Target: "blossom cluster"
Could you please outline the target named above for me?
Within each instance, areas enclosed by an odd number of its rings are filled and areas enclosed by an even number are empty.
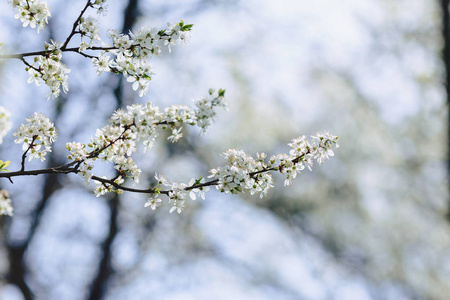
[[[169,211],[171,213],[175,211],[178,213],[181,213],[185,207],[185,203],[188,195],[192,200],[196,200],[197,194],[203,199],[205,199],[205,193],[210,190],[209,186],[205,185],[205,179],[201,177],[197,179],[192,178],[189,184],[181,183],[175,181],[171,182],[161,174],[155,174],[155,178],[158,182],[158,183],[155,189],[156,192],[148,199],[144,205],[146,207],[151,207],[152,210],[154,210],[161,205],[162,201],[161,196],[159,192],[160,190],[159,186],[162,185],[170,188],[168,193],[169,201],[171,207]]]
[[[204,133],[209,126],[210,126],[212,121],[213,121],[216,114],[215,107],[222,107],[226,109],[226,103],[223,101],[224,97],[225,90],[220,89],[218,92],[218,97],[214,96],[215,91],[211,89],[207,98],[201,98],[197,99],[194,103],[197,108],[196,113],[197,126],[201,127]]]
[[[59,96],[61,87],[66,94],[69,88],[68,83],[68,77],[67,73],[71,72],[61,61],[62,56],[61,45],[57,42],[52,41],[52,44],[46,43],[45,47],[47,54],[46,56],[36,56],[33,64],[28,66],[26,69],[29,75],[28,83],[34,82],[39,87],[41,83],[41,79],[45,84],[49,86],[51,90],[50,96],[54,98]]]
[[[15,19],[20,19],[24,27],[30,26],[32,28],[37,28],[38,33],[43,29],[48,22],[48,18],[52,16],[46,2],[41,0],[12,0],[10,3],[16,11]]]
[[[249,190],[251,194],[259,194],[262,198],[272,186],[273,181],[271,175],[266,171],[276,170],[285,176],[285,185],[289,185],[296,176],[307,166],[311,170],[315,159],[320,164],[334,154],[332,149],[340,146],[337,143],[338,137],[334,136],[328,132],[325,131],[312,136],[313,142],[311,143],[306,140],[306,136],[302,136],[294,139],[288,144],[291,148],[289,155],[285,154],[279,154],[271,157],[267,163],[265,163],[266,153],[258,154],[256,159],[239,150],[231,149],[225,152],[224,156],[227,162],[225,166],[210,170],[210,178],[214,178],[218,180],[217,189],[222,192],[235,194],[245,190]]]
[[[3,138],[8,132],[11,128],[12,127],[12,123],[10,120],[10,112],[7,110],[2,106],[0,106],[0,145],[3,141]]]
[[[227,164],[226,165],[215,169],[211,169],[209,178],[214,178],[218,180],[217,189],[222,192],[236,194],[242,192],[246,189],[250,191],[252,194],[259,193],[262,198],[273,185],[273,180],[271,175],[265,172],[268,166],[264,164],[265,153],[257,154],[258,159],[255,159],[241,150],[230,149],[223,153]],[[260,173],[256,172],[263,171]]]
[[[152,148],[158,136],[158,128],[173,130],[168,139],[173,142],[182,137],[181,130],[183,125],[197,125],[204,131],[216,114],[214,108],[226,106],[223,100],[225,90],[215,92],[211,89],[207,98],[194,100],[196,108],[180,105],[173,105],[162,110],[150,103],[144,104],[135,104],[116,111],[112,116],[109,124],[98,130],[88,144],[73,142],[65,144],[70,153],[68,157],[72,162],[67,166],[74,166],[73,171],[82,177],[88,185],[93,178],[95,184],[94,195],[100,196],[110,192],[122,193],[123,184],[126,178],[130,178],[138,184],[141,171],[131,157],[137,148],[137,144],[140,140],[147,151]],[[307,167],[311,171],[315,162],[321,164],[334,155],[333,149],[338,148],[337,137],[324,130],[312,136],[311,143],[304,135],[291,140],[289,154],[280,154],[267,158],[266,153],[257,153],[255,158],[240,150],[230,149],[223,153],[226,164],[210,170],[210,181],[206,182],[204,178],[192,179],[188,184],[168,180],[162,175],[156,175],[157,186],[143,191],[152,195],[144,205],[155,209],[162,204],[161,194],[168,195],[171,212],[182,213],[188,197],[194,200],[198,197],[205,199],[205,193],[214,185],[219,192],[235,194],[247,191],[262,197],[266,195],[274,182],[270,172],[277,171],[285,176],[285,185],[289,185],[296,176]],[[27,119],[14,134],[16,143],[23,143],[24,159],[29,152],[29,159],[39,158],[43,161],[47,152],[51,151],[51,143],[56,140],[56,131],[54,125],[46,117],[36,113],[33,117]],[[113,178],[93,176],[94,162],[98,160],[112,162],[118,174]],[[162,191],[160,186],[165,186],[167,190]]]
[[[15,143],[23,143],[23,149],[29,156],[29,161],[34,158],[38,158],[43,162],[47,153],[51,151],[51,145],[57,138],[56,130],[53,123],[46,117],[41,114],[34,113],[34,116],[26,119],[27,124],[21,124],[20,128],[12,135],[16,138]]]
[[[105,13],[107,8],[106,5],[106,1],[108,0],[89,0],[92,2],[90,2],[95,9],[97,9],[97,13],[99,14],[101,13]]]
[[[97,24],[97,19],[96,19],[92,17],[85,17],[87,18],[82,17],[80,20],[79,27],[79,31],[81,35],[82,40],[80,44],[79,51],[84,51],[88,48],[92,47],[96,41],[101,41],[99,31]],[[82,39],[85,37],[89,38],[89,41],[87,42]]]
[[[215,116],[214,112],[209,112],[207,116],[200,110],[181,105],[174,105],[166,108],[162,111],[150,102],[144,105],[140,104],[129,105],[125,110],[119,109],[112,116],[109,124],[98,130],[95,135],[87,145],[75,142],[67,143],[65,148],[70,152],[69,159],[79,164],[78,174],[88,183],[92,176],[94,162],[99,159],[105,161],[112,162],[119,175],[115,180],[117,184],[121,184],[126,176],[138,184],[141,171],[130,156],[136,151],[138,141],[142,141],[146,151],[150,150],[153,146],[158,135],[158,128],[167,129],[172,129],[172,133],[168,138],[172,143],[182,137],[182,125],[198,125],[202,130],[206,130],[205,121],[201,121]],[[99,196],[112,191],[121,192],[112,185],[96,181],[95,194]],[[211,90],[208,98],[200,101],[208,101],[224,105],[224,89],[217,92]],[[209,105],[211,110],[220,105]]]
[[[127,34],[120,33],[116,31],[110,31],[110,37],[112,40],[112,44],[107,46],[105,50],[101,52],[99,56],[91,59],[97,70],[98,75],[105,71],[110,72],[121,73],[126,78],[128,82],[132,82],[132,89],[138,91],[141,97],[147,93],[152,75],[154,75],[150,61],[153,55],[159,55],[161,51],[161,46],[167,46],[170,53],[172,47],[183,41],[186,42],[189,38],[189,33],[193,25],[191,24],[186,24],[182,21],[174,25],[168,24],[168,29],[159,30],[155,28],[144,28],[139,31],[133,33]]]
[[[101,75],[104,71],[122,74],[132,85],[133,90],[138,91],[141,97],[148,92],[150,79],[154,74],[150,61],[153,55],[159,55],[162,46],[168,46],[169,53],[176,44],[189,41],[189,34],[193,26],[192,24],[184,24],[183,20],[175,25],[168,23],[168,28],[160,30],[155,28],[144,28],[133,33],[126,34],[115,31],[110,31],[110,37],[112,42],[108,45],[103,42],[101,47],[94,47],[94,44],[101,41],[99,29],[97,25],[97,19],[91,16],[87,17],[82,16],[88,7],[96,9],[98,13],[105,12],[106,6],[106,0],[88,0],[88,1],[80,16],[75,22],[73,29],[63,45],[55,42],[45,45],[45,55],[37,55],[31,65],[22,58],[25,64],[29,75],[28,83],[34,82],[39,86],[43,80],[50,88],[52,98],[59,97],[61,86],[64,92],[68,92],[68,75],[70,71],[61,61],[63,51],[73,51],[74,49],[68,49],[67,46],[72,37],[78,33],[82,38],[78,48],[80,54],[91,59],[93,64],[97,69],[97,74]],[[38,32],[44,27],[51,15],[46,3],[41,0],[12,0],[11,4],[17,11],[16,18],[20,18],[24,26],[38,27]],[[84,53],[87,49],[101,50],[100,54],[96,56]]]
[[[338,137],[333,135],[326,131],[315,134],[311,143],[306,140],[306,136],[301,136],[292,140],[289,144],[290,148],[289,154],[280,154],[272,156],[266,163],[267,156],[265,153],[257,154],[255,159],[241,150],[230,149],[223,153],[226,162],[225,165],[211,170],[209,178],[214,179],[206,184],[203,178],[197,179],[192,179],[189,184],[168,181],[164,176],[160,175],[155,176],[158,182],[153,195],[146,201],[145,206],[154,209],[161,205],[161,193],[159,185],[168,187],[168,191],[169,203],[171,206],[170,212],[176,211],[180,214],[185,207],[185,203],[188,194],[195,201],[197,192],[204,200],[205,194],[209,189],[209,185],[215,185],[220,192],[236,194],[246,191],[264,197],[273,185],[273,178],[269,171],[278,171],[285,176],[285,185],[290,184],[295,177],[307,166],[311,170],[315,160],[320,164],[330,157],[334,155],[333,149],[340,147],[337,143]]]
[[[271,157],[269,162],[269,166],[273,166],[274,164],[279,163],[277,168],[285,177],[285,185],[290,185],[295,177],[306,167],[311,171],[315,161],[321,164],[332,156],[334,156],[333,148],[339,148],[339,144],[337,144],[338,137],[326,131],[316,133],[316,135],[311,136],[313,139],[311,143],[307,140],[305,134],[292,140],[292,142],[288,144],[291,148],[288,155],[283,154]]]
[[[11,201],[9,194],[6,190],[2,189],[1,191],[0,189],[0,215],[6,215],[13,216],[13,209]]]

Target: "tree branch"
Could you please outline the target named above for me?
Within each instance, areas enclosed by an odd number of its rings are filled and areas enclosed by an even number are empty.
[[[0,174],[0,178],[6,178],[11,179],[12,177],[25,176],[35,176],[45,174],[61,174],[78,173],[78,164],[82,164],[79,162],[75,161],[68,164],[60,166],[49,168],[44,169],[30,170],[26,171],[22,170],[10,172],[1,172]],[[75,167],[71,166],[75,165]]]
[[[29,151],[34,145],[35,139],[36,141],[37,136],[34,136],[29,146],[23,154],[22,157],[21,163],[21,167],[20,171],[24,171],[25,167],[25,162],[27,154]]]
[[[45,50],[41,50],[43,51],[38,51],[15,54],[1,55],[0,54],[0,59],[18,59],[22,60],[24,57],[35,56],[44,56],[48,54],[49,52]],[[120,48],[112,47],[98,47],[94,46],[86,49],[88,50],[101,51],[117,50]],[[59,49],[63,52],[75,52],[80,53],[80,48],[78,47],[74,47],[70,48]]]
[[[76,27],[78,26],[81,19],[83,15],[89,6],[91,6],[91,0],[88,0],[85,6],[76,20],[73,25],[71,33],[69,35],[61,48],[61,50],[66,49],[67,46],[71,39],[76,33]]]
[[[0,173],[0,178],[7,178],[11,181],[11,177],[50,174],[62,174],[79,173],[79,166],[83,163],[84,159],[78,161],[73,161],[65,165],[44,169],[25,171],[22,169],[18,171],[10,172],[4,172]],[[116,178],[109,179],[100,177],[92,174],[91,179],[102,183],[106,186],[110,185],[118,189],[129,192],[149,194],[163,194],[168,196],[172,190],[157,190],[157,187],[144,189],[133,188],[122,185],[115,182]],[[126,126],[124,131],[120,136],[103,147],[99,149],[92,151],[87,158],[98,157],[102,151],[113,145],[116,141],[120,140],[129,128],[129,126]],[[215,186],[219,184],[219,180],[215,179],[204,183],[194,184],[185,188],[186,192],[187,191],[208,186]],[[277,167],[265,168],[258,171],[250,172],[249,175],[252,178],[259,174],[274,171],[278,171],[283,169],[283,164]],[[310,151],[309,149],[308,152],[292,160],[293,163],[297,163],[303,159]],[[164,121],[157,124],[167,124],[168,122]]]

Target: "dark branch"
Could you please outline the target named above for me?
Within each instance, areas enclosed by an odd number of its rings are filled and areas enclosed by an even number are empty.
[[[51,168],[42,169],[34,170],[30,170],[26,171],[22,170],[10,172],[4,172],[0,173],[0,178],[7,178],[11,180],[12,177],[25,176],[35,176],[45,174],[63,174],[76,173],[79,171],[77,166],[73,167],[70,166],[72,166],[79,163],[80,162],[73,162],[68,164]]]
[[[21,163],[21,167],[20,171],[24,171],[25,167],[25,162],[27,154],[32,147],[34,146],[34,142],[36,141],[37,136],[33,136],[33,138],[29,146],[23,154],[22,157]]]
[[[35,175],[48,174],[62,174],[79,173],[79,167],[83,161],[74,161],[65,165],[51,168],[36,170],[25,171],[23,170],[12,172],[4,172],[0,173],[0,178],[8,178],[11,182],[11,177]],[[124,191],[137,193],[152,194],[158,193],[159,194],[169,195],[172,190],[158,190],[155,188],[140,189],[127,187],[117,183],[115,181],[118,177],[110,179],[104,178],[94,175],[90,179],[103,183],[106,187],[111,186]],[[102,151],[111,146],[117,141],[122,138],[128,127],[118,138],[101,148],[91,152],[87,158],[98,157]],[[219,180],[215,179],[204,183],[196,184],[186,187],[185,190],[187,191],[208,186],[215,186],[219,184]],[[276,167],[267,168],[249,173],[252,178],[259,174],[274,171],[280,171],[283,169],[283,165]],[[309,151],[308,152],[292,160],[293,163],[297,163],[301,161]]]
[[[71,32],[69,35],[61,48],[61,50],[66,49],[67,46],[71,39],[76,33],[77,32],[76,29],[80,22],[83,15],[89,6],[91,6],[91,0],[88,0],[85,6],[76,20],[73,25],[73,27]]]
[[[41,50],[43,51],[38,51],[30,52],[15,54],[4,55],[0,55],[0,59],[21,59],[21,61],[24,57],[37,56],[44,56],[48,55],[49,51]],[[94,47],[90,47],[86,50],[102,51],[117,50],[120,48],[112,47],[100,47],[92,46]],[[75,52],[80,53],[80,48],[78,47],[73,47],[71,48],[61,48],[62,53],[63,52]]]

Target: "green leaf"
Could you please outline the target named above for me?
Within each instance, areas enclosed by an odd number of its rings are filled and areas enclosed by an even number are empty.
[[[219,89],[218,94],[219,97],[224,97],[225,95],[225,90],[223,89]]]
[[[10,165],[11,161],[9,161],[3,162],[1,159],[0,162],[0,171],[5,171],[9,172],[8,168],[7,170],[6,167],[8,167]]]
[[[195,24],[187,24],[183,26],[181,26],[181,30],[184,31],[190,31],[194,25]]]

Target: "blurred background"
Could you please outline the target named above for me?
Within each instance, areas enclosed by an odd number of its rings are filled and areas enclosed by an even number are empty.
[[[167,203],[155,211],[143,208],[146,196],[127,193],[96,198],[80,177],[74,175],[16,178],[13,185],[4,179],[0,184],[10,192],[15,210],[14,218],[2,216],[0,239],[0,299],[10,300],[29,299],[262,299],[302,300],[335,299],[450,299],[450,231],[448,213],[448,181],[446,167],[448,118],[445,85],[445,65],[440,54],[444,46],[441,3],[435,0],[342,0],[274,0],[108,0],[108,15],[99,17],[103,34],[110,28],[127,31],[145,26],[163,27],[181,20],[195,24],[189,44],[177,47],[152,59],[156,74],[145,97],[139,99],[129,83],[112,74],[97,75],[89,60],[75,54],[65,54],[63,60],[70,69],[70,92],[56,100],[47,101],[48,87],[28,84],[24,66],[19,60],[3,62],[1,75],[0,104],[11,111],[15,129],[37,110],[53,120],[59,132],[59,138],[46,162],[32,162],[28,168],[40,168],[67,163],[65,143],[71,141],[85,142],[104,124],[115,109],[134,103],[150,101],[161,107],[173,104],[190,104],[192,99],[206,96],[209,88],[225,88],[229,111],[220,113],[214,126],[204,135],[191,128],[178,144],[167,143],[162,137],[154,151],[145,154],[141,151],[136,159],[143,172],[141,183],[152,184],[155,171],[177,181],[186,181],[222,164],[221,152],[236,147],[250,153],[265,152],[269,155],[288,152],[287,143],[296,136],[327,130],[340,137],[340,146],[331,160],[299,176],[290,187],[284,188],[282,176],[275,175],[275,186],[264,199],[248,195],[230,196],[211,191],[205,200],[190,201],[182,215],[170,214]],[[44,41],[64,41],[85,2],[49,0],[52,17],[46,29],[37,36],[36,29],[23,28],[5,0],[0,5],[0,38],[9,53],[42,50]],[[1,160],[12,160],[11,170],[20,169],[21,148],[9,133],[0,149]],[[110,165],[96,171],[110,173]]]

